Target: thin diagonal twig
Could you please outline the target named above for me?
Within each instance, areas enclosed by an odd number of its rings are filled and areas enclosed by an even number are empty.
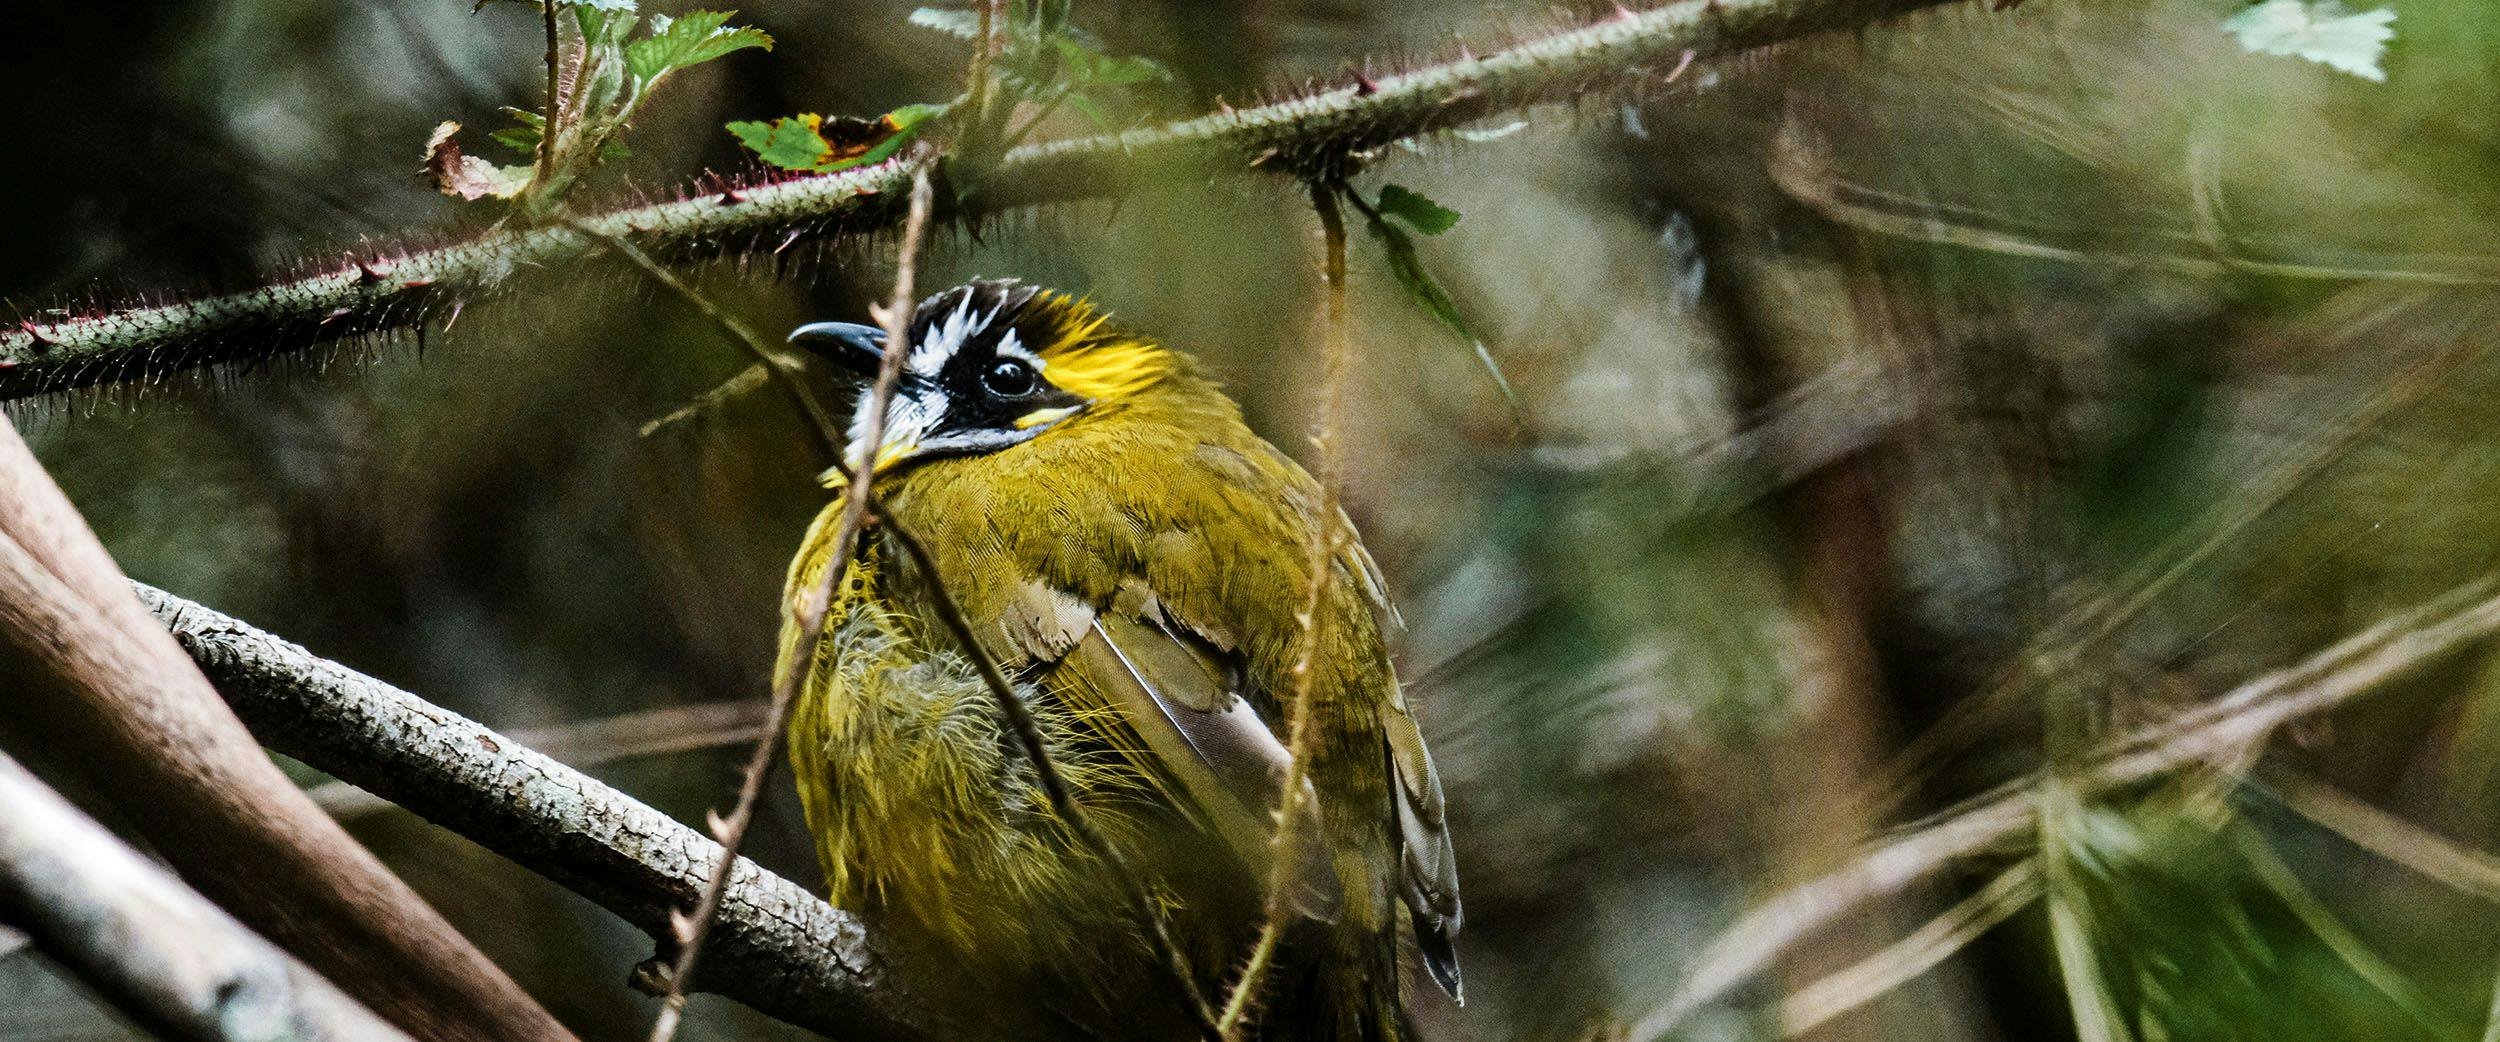
[[[798,363],[743,322],[667,269],[626,238],[577,222],[570,222],[579,230],[596,238],[701,312],[756,359],[756,370],[783,386],[804,418],[808,420],[837,466],[845,443],[841,428],[807,385]],[[645,435],[670,421],[673,415],[645,427]]]
[[[911,558],[940,620],[974,665],[991,696],[1016,735],[1053,810],[1088,849],[1103,860],[1124,885],[1148,928],[1150,937],[1186,999],[1187,1010],[1209,1042],[1219,1037],[1216,1016],[1197,986],[1197,976],[1148,885],[1133,863],[1102,833],[1070,791],[1028,706],[1012,687],[995,660],[977,640],[960,607],[940,577],[935,560],[922,541],[881,509],[877,520]]]
[[[2040,897],[2043,889],[2037,859],[2023,859],[1964,900],[1899,941],[1859,961],[1800,988],[1781,1003],[1779,1014],[1782,1033],[1789,1037],[1800,1036],[1930,970]]]
[[[669,1042],[674,1038],[686,1001],[686,989],[753,818],[754,808],[774,764],[799,688],[814,662],[813,650],[822,639],[833,596],[847,574],[855,552],[878,446],[882,441],[888,412],[906,355],[918,253],[931,212],[933,193],[926,161],[916,161],[909,209],[899,250],[894,297],[883,315],[889,344],[865,409],[865,422],[832,554],[820,586],[804,592],[792,608],[799,630],[798,653],[783,665],[774,683],[772,709],[765,732],[747,763],[738,800],[731,816],[716,823],[724,853],[692,914],[683,921],[680,951],[666,983],[666,996],[650,1036],[651,1042]]]
[[[1325,360],[1313,437],[1318,495],[1317,531],[1310,547],[1307,582],[1297,617],[1297,653],[1289,675],[1293,688],[1288,705],[1287,767],[1281,785],[1275,832],[1271,839],[1265,913],[1258,936],[1226,1000],[1218,1026],[1226,1042],[1238,1038],[1293,913],[1287,891],[1304,852],[1299,850],[1302,816],[1316,811],[1305,792],[1312,732],[1310,676],[1320,638],[1320,605],[1330,567],[1345,537],[1337,497],[1336,421],[1342,408],[1351,351],[1347,299],[1346,230],[1338,199],[1346,192],[1341,181],[1312,180],[1308,191],[1323,232],[1323,271],[1326,287]]]

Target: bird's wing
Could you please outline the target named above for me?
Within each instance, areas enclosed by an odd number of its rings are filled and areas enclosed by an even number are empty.
[[[1421,732],[1401,692],[1393,691],[1382,715],[1387,756],[1397,780],[1396,811],[1402,842],[1402,896],[1409,907],[1423,959],[1437,982],[1453,997],[1463,1003],[1463,987],[1453,943],[1464,922],[1455,860],[1447,825],[1443,790]]]
[[[1164,788],[1174,803],[1222,839],[1249,866],[1271,865],[1273,826],[1290,760],[1289,750],[1254,707],[1250,685],[1238,658],[1165,618],[1149,596],[1121,597],[1122,602],[1099,612],[1070,596],[1037,586],[1030,589],[1007,627],[1010,640],[1038,661],[1055,661],[1044,682],[1080,718],[1111,709],[1128,733],[1110,736]],[[1321,921],[1335,918],[1343,898],[1315,807],[1316,794],[1304,779],[1305,808],[1287,853],[1293,864],[1284,885],[1299,913]]]

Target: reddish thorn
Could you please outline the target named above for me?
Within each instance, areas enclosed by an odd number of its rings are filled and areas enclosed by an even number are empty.
[[[1672,83],[1682,76],[1691,66],[1696,59],[1696,51],[1687,48],[1683,53],[1678,64],[1665,78],[1663,83]]]
[[[320,320],[320,324],[324,324],[353,315],[353,309],[346,307],[339,307],[330,311]]]
[[[724,189],[716,201],[719,205],[726,206],[734,205],[744,202],[745,198],[732,190]]]
[[[1369,96],[1378,93],[1378,85],[1369,77],[1359,70],[1353,74],[1356,81],[1356,96]]]
[[[378,260],[368,263],[359,259],[355,264],[359,282],[368,284],[381,281],[391,269],[391,264],[383,260]]]
[[[433,285],[435,280],[428,278],[411,278],[401,284],[403,289],[416,289]]]
[[[45,336],[39,327],[29,321],[19,320],[18,329],[29,338],[29,346],[32,351],[41,352],[57,346],[56,342]]]
[[[802,234],[794,229],[785,238],[772,252],[778,256],[788,250],[800,240]]]
[[[8,359],[0,359],[0,369],[9,369],[17,367],[19,364],[16,360]]]
[[[863,186],[855,190],[854,197],[865,196],[871,196],[881,194],[881,190],[873,186]]]

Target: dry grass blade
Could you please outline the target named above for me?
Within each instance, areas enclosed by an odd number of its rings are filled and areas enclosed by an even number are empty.
[[[698,965],[701,949],[725,893],[764,783],[777,759],[780,734],[784,731],[813,656],[802,654],[785,663],[775,680],[767,726],[745,768],[737,804],[718,830],[724,850],[694,911],[681,923],[680,948],[665,984],[665,998],[650,1035],[651,1042],[671,1042],[681,1021],[688,985]],[[804,592],[792,610],[800,630],[799,649],[813,649],[822,639],[833,596],[848,573],[865,516],[866,496],[873,474],[876,446],[882,443],[888,412],[908,350],[887,349],[867,403],[860,446],[835,539],[834,555],[818,588]],[[908,214],[899,250],[894,298],[884,314],[888,345],[907,345],[918,253],[932,211],[933,193],[927,162],[916,162]]]
[[[2500,632],[2500,583],[2487,579],[2472,582],[2357,633],[2297,665],[2252,679],[2201,708],[2103,745],[2072,780],[2083,797],[2159,778],[2187,766],[2241,753],[2286,723],[2345,705],[2412,669]],[[2024,849],[2023,834],[2037,830],[2040,780],[2036,778],[1999,788],[1875,842],[1834,872],[1776,894],[1733,922],[1695,958],[1686,980],[1663,1005],[1640,1019],[1629,1035],[1641,1039],[1661,1038],[1694,1014],[1766,968],[1796,943],[1865,902],[1894,894],[1963,859],[1996,850]]]
[[[2270,772],[2268,778],[2287,807],[2308,820],[2389,861],[2469,895],[2500,903],[2500,857],[2462,846],[2315,779],[2287,770]]]
[[[1317,454],[1320,530],[1310,549],[1307,581],[1297,619],[1296,657],[1291,670],[1293,689],[1288,703],[1287,768],[1281,781],[1275,832],[1271,842],[1265,914],[1259,933],[1227,998],[1217,1027],[1225,1042],[1239,1038],[1292,914],[1288,891],[1291,870],[1302,858],[1293,848],[1300,838],[1302,816],[1316,811],[1306,798],[1307,759],[1312,738],[1310,674],[1320,637],[1316,623],[1330,563],[1345,538],[1336,491],[1335,427],[1342,406],[1351,352],[1348,330],[1346,231],[1338,199],[1345,190],[1340,182],[1312,181],[1308,190],[1323,231],[1323,274],[1326,286],[1326,352],[1317,421],[1312,441]]]
[[[1780,1007],[1781,1031],[1790,1037],[1810,1032],[1830,1019],[1854,1009],[1925,973],[2042,896],[2042,886],[2037,859],[2024,859],[1980,889],[1901,940],[1852,965],[1813,982],[1791,994]]]

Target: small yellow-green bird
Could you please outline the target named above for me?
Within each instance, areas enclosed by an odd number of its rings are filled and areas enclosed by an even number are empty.
[[[919,304],[881,443],[865,445],[866,389],[849,453],[874,461],[880,510],[923,543],[978,643],[1015,681],[1084,814],[1143,876],[1210,1002],[1225,996],[1268,917],[1270,880],[1282,880],[1283,933],[1245,1037],[1322,1042],[1412,1038],[1400,991],[1403,936],[1441,987],[1458,997],[1461,904],[1440,784],[1383,642],[1395,618],[1376,567],[1302,467],[1247,428],[1237,407],[1182,354],[1116,326],[1084,301],[1011,281],[974,281]],[[1016,738],[901,548],[876,528],[863,541],[815,648],[786,628],[782,666],[808,663],[789,736],[801,795],[835,904],[863,915],[917,992],[968,1033],[1004,1038],[1187,1039],[1199,1034],[1129,886],[1056,815]],[[1310,638],[1306,807],[1292,843],[1277,844],[1295,664]],[[789,339],[865,378],[892,347],[876,326],[816,322]],[[824,580],[842,507],[838,500],[816,519],[789,573],[791,601]],[[1333,523],[1345,526],[1307,629],[1300,621],[1315,553]],[[1290,871],[1273,871],[1271,850],[1289,849]]]

